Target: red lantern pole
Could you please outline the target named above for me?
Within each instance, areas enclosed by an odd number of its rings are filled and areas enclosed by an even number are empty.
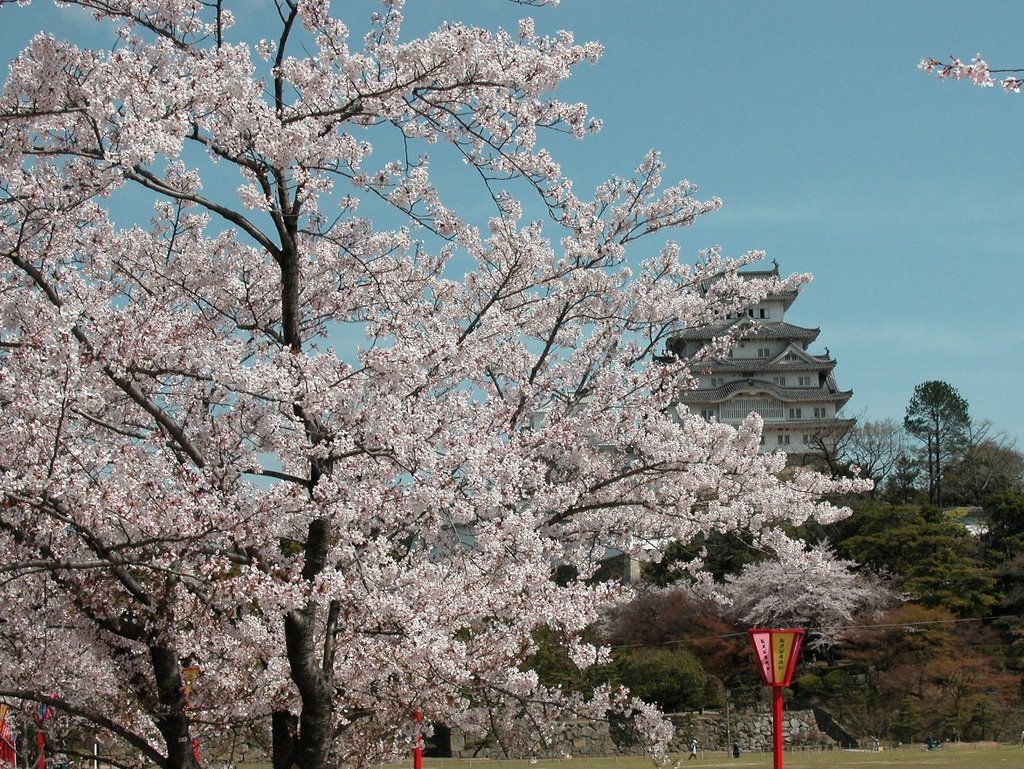
[[[783,725],[783,700],[782,691],[783,687],[779,686],[772,686],[773,712],[773,765],[774,769],[783,769],[783,754],[784,748]]]
[[[772,688],[773,730],[773,769],[783,769],[784,732],[783,727],[783,689],[790,684],[799,651],[805,631],[801,629],[750,629],[748,633],[753,645],[763,682]]]
[[[192,689],[194,685],[201,673],[201,668],[197,665],[188,665],[181,669],[182,690],[184,701],[185,711],[191,722],[191,703],[190,698]],[[197,765],[200,763],[200,745],[198,739],[193,737],[191,741],[192,755]]]
[[[53,714],[52,708],[48,705],[44,703],[39,703],[36,710],[34,717],[37,724],[37,742],[38,754],[37,769],[46,769],[45,756],[45,739],[44,724]]]
[[[422,769],[423,747],[422,718],[422,712],[417,709],[414,713],[414,719],[416,726],[416,730],[413,757],[413,769]]]

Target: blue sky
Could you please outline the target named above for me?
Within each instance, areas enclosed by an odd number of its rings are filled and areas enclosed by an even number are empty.
[[[921,57],[984,54],[992,66],[1024,66],[1024,47],[1019,32],[1019,2],[967,3],[949,0],[868,2],[632,0],[563,0],[557,9],[530,9],[497,0],[408,0],[408,31],[424,31],[442,18],[512,28],[520,16],[535,15],[540,30],[567,28],[606,45],[602,62],[581,68],[562,97],[586,101],[605,125],[602,134],[578,144],[558,143],[562,162],[584,192],[612,173],[627,174],[652,146],[662,150],[669,180],[686,178],[700,185],[702,196],[723,198],[723,210],[672,236],[689,255],[716,244],[732,255],[761,248],[787,272],[814,272],[815,279],[788,315],[793,322],[822,328],[815,352],[828,348],[838,360],[837,382],[855,393],[846,413],[900,419],[915,385],[930,378],[948,381],[969,401],[973,418],[990,420],[1013,436],[1024,438],[1024,411],[1013,394],[1024,380],[1024,280],[1020,266],[1024,252],[1024,96],[929,78],[915,68]],[[51,6],[4,7],[0,11],[5,30],[0,50],[8,60],[29,34],[52,20]],[[268,12],[269,3],[246,0],[235,5],[237,15]],[[370,3],[335,2],[361,30],[350,9]]]

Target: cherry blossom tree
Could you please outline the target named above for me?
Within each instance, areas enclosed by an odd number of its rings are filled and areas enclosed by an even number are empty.
[[[775,538],[771,557],[746,566],[739,575],[728,577],[725,586],[719,591],[719,600],[732,606],[741,619],[755,626],[810,627],[809,644],[813,649],[835,644],[852,630],[858,613],[881,608],[894,597],[878,580],[855,571],[856,563],[838,557],[825,543],[812,546],[778,533]]]
[[[604,717],[615,706],[634,712],[658,747],[668,736],[656,712],[607,689],[585,700],[544,688],[524,666],[539,628],[562,640],[580,666],[602,661],[606,653],[578,638],[623,589],[586,580],[609,550],[656,558],[658,544],[738,528],[755,532],[841,516],[820,495],[857,486],[801,471],[780,477],[785,457],[757,453],[761,423],[755,415],[737,428],[706,422],[674,404],[691,379],[684,362],[662,355],[666,338],[683,326],[705,324],[800,281],[740,281],[735,271],[760,255],[728,259],[711,249],[690,266],[668,240],[637,254],[632,241],[691,223],[720,204],[697,199],[693,184],[662,185],[662,163],[652,151],[629,177],[615,177],[581,198],[542,139],[558,131],[579,138],[600,127],[583,106],[553,95],[575,67],[599,58],[600,46],[576,43],[569,33],[541,37],[528,18],[506,32],[447,22],[420,40],[402,37],[403,2],[383,0],[361,37],[332,14],[326,0],[281,0],[242,25],[220,0],[74,0],[66,13],[88,12],[109,46],[91,48],[40,33],[13,62],[0,99],[0,436],[0,601],[0,699],[50,705],[61,718],[115,746],[118,765],[192,769],[229,736],[267,739],[276,769],[366,765],[409,749],[413,712],[481,735],[500,723],[510,751],[538,750],[568,716]],[[449,206],[429,159],[455,156],[493,210],[481,223]],[[554,566],[572,566],[576,580],[551,580]]]

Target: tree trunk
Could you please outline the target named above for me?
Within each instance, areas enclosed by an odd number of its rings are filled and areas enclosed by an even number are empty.
[[[154,643],[149,646],[150,659],[153,667],[159,705],[154,719],[157,727],[165,741],[167,753],[166,769],[198,769],[198,763],[194,754],[192,739],[190,732],[190,720],[186,711],[186,704],[179,662],[176,650]]]
[[[301,769],[328,769],[329,763],[334,705],[329,670],[325,670],[317,654],[316,622],[318,606],[317,601],[311,600],[302,608],[294,610],[285,616],[285,641],[292,679],[299,691],[301,702],[298,737],[293,754],[293,763]],[[306,547],[306,559],[302,574],[304,579],[311,580],[323,569],[329,544],[329,524],[327,519],[321,518],[310,522]]]
[[[290,769],[294,765],[296,746],[296,739],[298,731],[298,721],[294,715],[286,711],[273,711],[272,716],[272,769]]]

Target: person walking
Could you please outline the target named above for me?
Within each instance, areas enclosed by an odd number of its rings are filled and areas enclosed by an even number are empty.
[[[698,758],[698,744],[696,739],[692,739],[690,745],[690,752],[687,760],[694,759]]]

